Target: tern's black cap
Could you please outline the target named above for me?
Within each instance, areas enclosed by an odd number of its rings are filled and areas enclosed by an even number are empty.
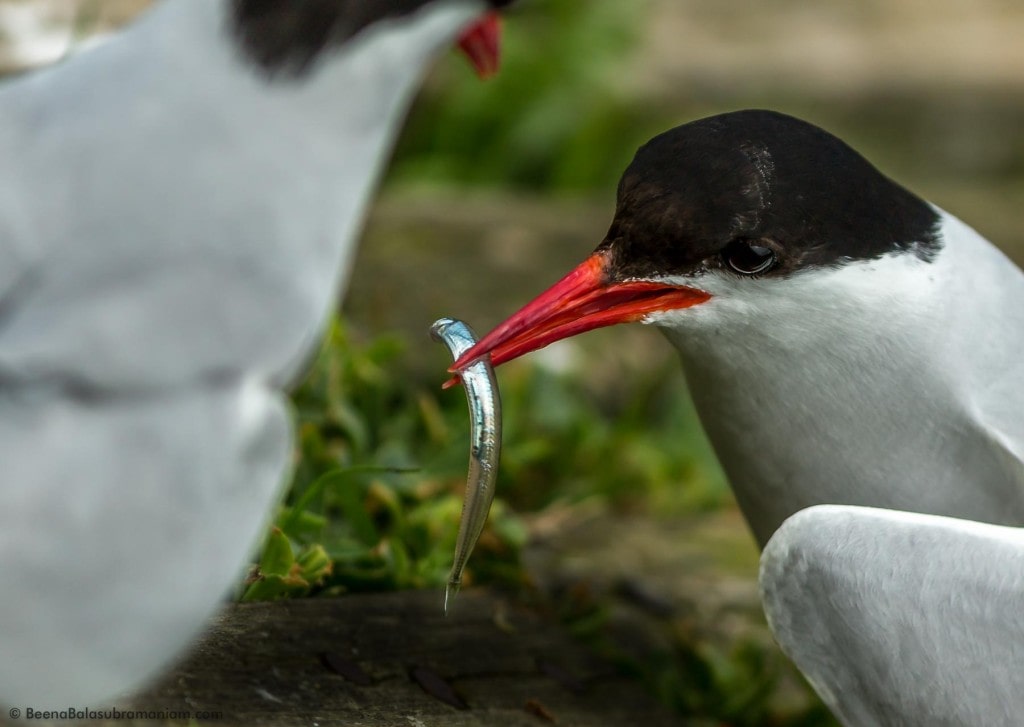
[[[938,248],[936,210],[882,174],[863,157],[838,138],[809,123],[774,111],[748,110],[719,115],[685,124],[660,135],[641,147],[620,181],[616,214],[607,237],[600,247],[612,253],[611,273],[618,279],[692,274],[721,264],[722,252],[741,242],[774,253],[775,263],[765,275],[784,275],[807,268],[842,264],[850,260],[875,258],[898,250],[929,259]]]

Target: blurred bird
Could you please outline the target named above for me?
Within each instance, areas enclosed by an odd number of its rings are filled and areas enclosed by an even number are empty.
[[[495,366],[565,337],[618,322],[637,321],[658,325],[677,348],[698,413],[757,541],[762,547],[787,516],[812,505],[830,503],[883,507],[1003,524],[1024,524],[1024,273],[970,227],[890,181],[841,140],[808,123],[770,111],[740,111],[692,122],[660,135],[641,148],[620,182],[616,213],[606,238],[585,262],[482,339],[452,366],[455,372],[489,352]]]
[[[780,646],[790,656],[838,718],[846,725],[900,725],[911,727],[949,725],[1019,726],[1024,707],[1019,667],[1024,650],[1024,530],[928,515],[861,507],[821,505],[801,511],[783,523],[762,552],[760,581],[766,616]]]
[[[508,0],[164,0],[128,30],[93,50],[0,86],[0,462],[0,701],[42,707],[97,703],[140,686],[186,647],[240,575],[290,469],[292,435],[284,388],[302,371],[342,290],[366,205],[408,103],[432,57],[457,40],[484,76],[496,70],[498,43],[497,9]]]

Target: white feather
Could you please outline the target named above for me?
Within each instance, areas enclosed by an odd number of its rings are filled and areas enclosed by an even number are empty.
[[[698,285],[715,297],[698,307],[651,316],[680,351],[687,380],[702,421],[758,541],[763,545],[785,518],[806,507],[826,503],[864,505],[960,517],[999,524],[1024,524],[1024,303],[1024,274],[996,249],[956,218],[941,212],[942,249],[930,263],[906,252],[799,273],[787,278],[750,279],[719,272],[680,282]]]
[[[1020,664],[1024,654],[1024,531],[949,518],[867,508],[822,505],[805,510],[788,519],[769,541],[762,554],[760,581],[765,612],[776,639],[840,720],[847,725],[896,725],[928,727],[939,725],[1019,725],[1024,708],[1024,693],[1021,689]]]
[[[308,79],[267,82],[229,38],[227,0],[166,0],[127,32],[56,67],[9,82],[0,89],[0,438],[0,701],[43,708],[102,702],[146,682],[187,646],[239,577],[290,469],[291,431],[281,386],[293,380],[311,353],[344,283],[366,204],[401,118],[427,62],[484,6],[477,1],[447,0],[430,4],[416,15],[376,24],[318,66]]]
[[[210,371],[254,371],[279,380],[292,379],[313,343],[351,265],[354,237],[401,116],[430,56],[445,46],[479,6],[468,1],[430,4],[419,16],[374,25],[303,82],[269,82],[247,62],[228,35],[225,1],[169,0],[126,33],[95,50],[0,89],[0,157],[11,172],[0,186],[0,300],[16,281],[29,280],[7,305],[0,333],[0,372],[22,379],[55,374],[113,387],[175,385]]]

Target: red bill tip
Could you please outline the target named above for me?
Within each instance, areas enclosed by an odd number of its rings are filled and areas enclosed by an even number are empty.
[[[471,25],[459,36],[458,47],[469,59],[480,78],[485,79],[490,77],[497,73],[500,63],[501,39],[501,18],[497,12],[489,12]]]

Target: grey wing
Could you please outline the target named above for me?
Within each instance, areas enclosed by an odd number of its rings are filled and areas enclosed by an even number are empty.
[[[291,437],[289,417],[281,394],[253,382],[198,387],[157,396],[77,400],[71,396],[0,390],[0,624],[0,703],[48,706],[99,704],[150,680],[187,647],[225,598],[227,585],[237,583],[288,473]]]
[[[869,508],[825,505],[803,510],[787,520],[771,539],[762,554],[760,580],[765,613],[777,641],[845,725],[1017,725],[1024,710],[1024,681],[1020,671],[1024,650],[1024,533],[1016,529],[953,519]]]

